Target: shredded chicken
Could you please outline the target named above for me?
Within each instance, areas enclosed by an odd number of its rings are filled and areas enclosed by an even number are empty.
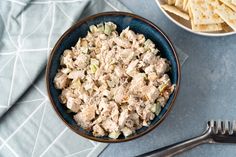
[[[70,110],[75,113],[74,118],[77,123],[84,129],[92,131],[93,135],[98,137],[105,136],[112,138],[117,138],[122,134],[126,137],[132,135],[135,131],[143,126],[148,126],[155,117],[161,112],[161,108],[164,107],[171,94],[173,93],[175,85],[172,85],[169,77],[167,73],[170,69],[170,64],[165,58],[161,58],[155,45],[150,39],[145,39],[143,34],[137,34],[128,28],[124,29],[120,34],[116,31],[116,25],[111,22],[105,22],[107,23],[90,26],[90,30],[85,38],[80,38],[75,46],[70,50],[65,50],[61,58],[61,67],[56,75],[54,79],[54,84],[56,88],[62,90],[59,100]]]

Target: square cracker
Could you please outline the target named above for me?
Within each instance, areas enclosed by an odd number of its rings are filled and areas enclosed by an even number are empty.
[[[193,21],[194,20],[192,20],[191,21],[191,26],[193,31],[202,32],[208,32],[221,31],[223,29],[221,25],[222,24],[194,24]],[[191,18],[192,19],[192,16],[193,16],[192,13],[191,8],[188,8],[189,15]]]
[[[229,25],[235,32],[236,30],[236,12],[232,11],[230,8],[223,4],[219,6],[215,9],[215,12]]]
[[[189,15],[181,11],[177,8],[173,6],[168,5],[164,4],[166,5],[161,5],[162,8],[167,11],[181,17],[185,19],[185,20],[189,20]]]
[[[223,21],[218,15],[214,13],[214,8],[219,5],[219,4],[218,0],[189,0],[189,6],[191,9],[193,17],[193,23],[196,24],[210,24],[223,23]]]
[[[232,0],[220,0],[220,1],[233,10],[236,11],[236,4],[235,6],[232,2]]]

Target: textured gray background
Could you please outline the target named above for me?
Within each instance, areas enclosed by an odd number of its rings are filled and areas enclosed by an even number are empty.
[[[160,126],[150,133],[136,140],[124,143],[114,144],[110,144],[101,155],[102,157],[109,156],[120,156],[124,157],[137,155],[190,137],[200,134],[205,128],[206,122],[210,119],[226,119],[231,120],[236,119],[236,63],[236,35],[225,37],[205,37],[192,34],[178,27],[166,18],[163,13],[160,12],[154,0],[128,0],[130,1],[121,0],[130,10],[150,20],[159,26],[162,30],[166,32],[174,43],[182,50],[190,56],[184,64],[182,68],[182,79],[180,92],[172,111],[164,122]],[[236,145],[223,144],[219,144],[215,145],[203,145],[178,156],[183,157],[207,157],[211,156],[218,157],[224,157],[222,156],[232,157],[236,157]]]

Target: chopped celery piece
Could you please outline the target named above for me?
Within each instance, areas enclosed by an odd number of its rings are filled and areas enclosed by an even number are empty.
[[[156,109],[155,114],[158,115],[159,115],[161,111],[161,107],[160,103],[156,103]]]
[[[121,132],[114,131],[112,132],[108,135],[110,138],[117,139],[119,137],[120,133]]]
[[[169,78],[167,81],[161,84],[158,88],[161,93],[168,87],[170,80]]]
[[[98,31],[97,27],[95,25],[91,25],[89,28],[91,33],[94,33]]]
[[[132,134],[132,130],[126,127],[125,127],[120,131],[122,131],[124,136],[126,137]]]
[[[116,30],[117,26],[113,23],[111,22],[107,22],[108,26],[109,24],[111,28],[111,30]]]
[[[91,64],[90,67],[92,73],[95,73],[97,71],[98,67],[97,65],[93,64]]]
[[[100,32],[104,32],[104,25],[101,23],[102,24],[98,24],[97,27],[98,31]]]
[[[81,86],[81,84],[80,79],[76,79],[78,80],[72,81],[71,87],[77,89],[75,88],[80,88]]]
[[[144,46],[148,46],[154,43],[149,39],[148,39],[144,42]]]
[[[147,39],[144,43],[144,50],[146,51],[150,49],[150,45],[154,43],[149,39]]]
[[[84,53],[88,53],[88,41],[86,40],[81,40],[80,45],[81,48],[79,49]]]
[[[157,108],[157,104],[154,103],[152,107],[150,108],[151,112],[155,113]]]
[[[106,23],[105,22],[105,27],[104,32],[106,35],[110,35],[111,33],[111,26]]]
[[[160,115],[159,114],[161,110],[161,106],[159,102],[158,103],[154,103],[152,107],[150,108],[151,112],[155,113],[156,115]]]

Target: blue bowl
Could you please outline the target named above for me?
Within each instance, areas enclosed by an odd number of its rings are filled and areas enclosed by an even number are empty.
[[[122,142],[131,140],[141,136],[149,132],[160,124],[164,119],[167,115],[173,105],[178,92],[180,80],[180,67],[178,58],[175,50],[173,45],[165,34],[156,26],[151,22],[139,16],[130,13],[122,12],[106,12],[104,13],[100,13],[83,19],[79,21],[66,31],[57,42],[51,53],[50,57],[48,61],[46,72],[46,82],[48,94],[52,105],[56,112],[65,124],[71,129],[75,132],[84,137],[93,140],[100,142],[106,142],[110,143],[117,142]],[[164,108],[162,108],[161,113],[157,116],[155,118],[148,127],[143,127],[135,132],[136,133],[128,137],[121,136],[117,139],[111,139],[107,137],[94,137],[91,132],[85,130],[78,126],[73,118],[73,114],[67,112],[65,105],[61,104],[58,98],[61,92],[61,91],[55,88],[54,85],[53,80],[57,72],[57,69],[60,68],[60,57],[65,49],[69,49],[76,44],[79,38],[86,36],[88,30],[90,25],[95,25],[103,22],[107,22],[109,21],[113,22],[117,25],[117,29],[119,33],[124,29],[129,26],[131,30],[137,33],[144,34],[145,37],[150,39],[154,42],[156,46],[160,51],[161,56],[168,59],[171,64],[171,70],[169,74],[172,83],[177,85],[175,89]]]

